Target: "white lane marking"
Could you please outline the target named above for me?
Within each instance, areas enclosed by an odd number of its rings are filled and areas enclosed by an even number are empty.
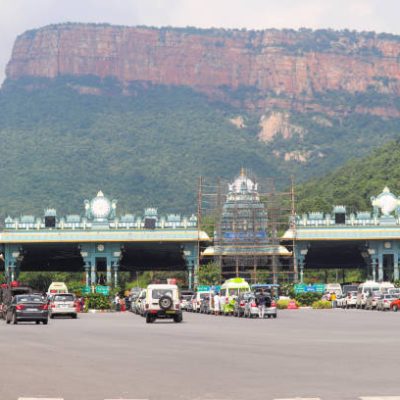
[[[296,398],[292,398],[276,399],[273,400],[322,400],[319,398],[308,398],[298,397],[294,397]]]
[[[400,400],[400,396],[375,396],[373,397],[360,397],[360,400]]]
[[[319,398],[306,398],[300,397],[296,397],[294,398],[274,399],[275,400],[322,400]]]
[[[18,400],[65,400],[62,398],[51,398],[35,397],[19,397]]]

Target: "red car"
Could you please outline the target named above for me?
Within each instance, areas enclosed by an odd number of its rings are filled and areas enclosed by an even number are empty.
[[[390,310],[395,311],[393,312],[397,312],[400,308],[400,299],[395,299],[397,300],[392,301],[390,305]]]

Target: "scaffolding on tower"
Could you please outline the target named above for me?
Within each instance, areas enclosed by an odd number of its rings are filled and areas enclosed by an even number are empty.
[[[295,241],[282,243],[280,238],[285,231],[295,223],[295,207],[294,184],[293,180],[286,185],[289,190],[277,191],[273,179],[259,179],[250,171],[242,168],[239,175],[232,182],[219,178],[215,180],[204,178],[199,178],[198,203],[198,218],[199,230],[206,231],[213,240],[213,245],[205,248],[199,248],[199,253],[202,265],[213,260],[220,268],[221,274],[221,281],[233,277],[242,277],[252,283],[279,283],[297,281],[297,271],[294,251]],[[279,187],[286,187],[281,181]]]

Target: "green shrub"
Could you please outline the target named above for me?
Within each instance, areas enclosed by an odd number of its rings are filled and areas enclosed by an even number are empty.
[[[287,309],[288,305],[290,301],[293,301],[293,299],[281,299],[277,301],[277,308],[280,309]],[[297,306],[299,306],[299,303],[295,300]]]
[[[295,299],[299,302],[301,306],[310,306],[315,302],[321,299],[322,295],[320,293],[312,292],[303,292],[305,293],[300,293],[295,295]]]
[[[292,283],[282,283],[280,289],[281,295],[291,297],[289,298],[293,298],[295,297],[294,284]]]
[[[315,309],[328,309],[332,308],[332,305],[330,301],[324,300],[319,300],[312,303],[312,308]]]
[[[111,303],[108,297],[98,293],[93,293],[88,295],[85,299],[85,310],[87,313],[88,309],[104,310],[107,310],[111,308]]]

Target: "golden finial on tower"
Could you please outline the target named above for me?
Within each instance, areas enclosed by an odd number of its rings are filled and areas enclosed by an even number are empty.
[[[244,167],[241,167],[240,176],[243,177],[246,175],[245,172],[245,171]]]

